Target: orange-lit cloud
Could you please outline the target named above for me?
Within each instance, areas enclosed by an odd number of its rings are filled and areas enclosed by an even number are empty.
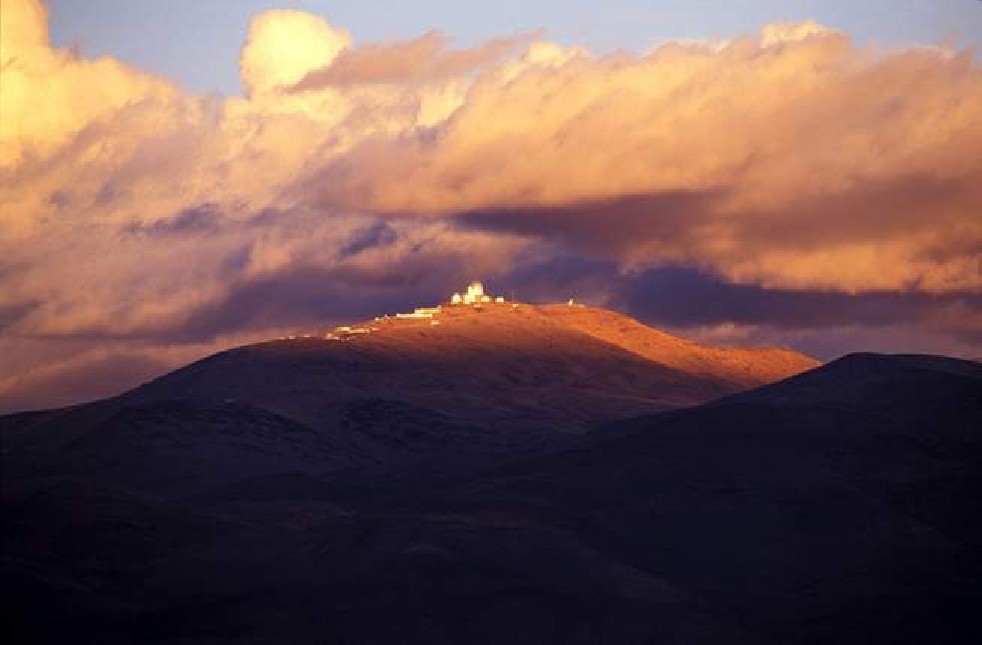
[[[506,54],[531,41],[532,35],[494,39],[474,48],[453,50],[448,47],[451,38],[439,32],[432,31],[410,41],[370,45],[346,50],[318,69],[308,72],[291,90],[295,92],[321,89],[326,87],[383,84],[400,84],[430,82],[464,75],[502,60]]]
[[[0,91],[0,166],[5,172],[23,165],[50,163],[60,147],[68,144],[88,126],[140,101],[171,100],[177,92],[176,87],[166,81],[130,68],[111,58],[91,60],[80,59],[72,51],[52,49],[47,30],[47,9],[38,1],[13,0],[2,2],[0,26],[0,67],[4,76]]]
[[[155,220],[202,202],[246,203],[253,207],[313,205],[327,212],[484,216],[477,221],[565,240],[593,252],[613,254],[628,268],[683,262],[709,269],[733,281],[779,287],[863,290],[896,289],[938,292],[980,289],[982,181],[982,73],[971,54],[924,48],[882,53],[856,48],[844,34],[813,23],[765,26],[760,36],[713,44],[666,44],[647,54],[597,58],[540,43],[501,59],[521,41],[502,38],[471,50],[447,50],[444,36],[429,34],[408,43],[356,46],[347,33],[301,11],[271,11],[254,19],[241,59],[243,82],[253,99],[210,100],[177,94],[172,85],[105,59],[93,63],[50,48],[43,28],[44,12],[36,2],[5,2],[5,62],[3,151],[12,179],[4,190],[22,224],[51,216],[47,195],[65,195],[101,218]],[[592,228],[574,218],[602,220],[610,243],[603,248],[591,234],[576,240],[575,230]],[[621,215],[623,200],[635,196],[663,206]],[[497,64],[474,77],[475,67]]]
[[[251,23],[248,38],[242,50],[240,61],[240,69],[242,80],[248,94],[257,95],[288,87],[298,82],[310,72],[328,65],[344,50],[351,46],[351,39],[347,32],[333,28],[321,18],[300,11],[274,10],[259,14]]]
[[[856,46],[846,34],[815,23],[775,24],[727,41],[666,43],[646,53],[600,56],[528,35],[500,38],[472,48],[453,49],[447,37],[434,32],[406,42],[359,44],[343,29],[302,11],[270,11],[254,18],[239,58],[244,97],[191,96],[173,83],[110,58],[88,59],[49,43],[46,8],[37,0],[3,0],[0,24],[0,327],[9,338],[106,338],[133,343],[208,342],[222,334],[287,326],[339,315],[397,305],[398,291],[437,295],[463,277],[521,276],[528,284],[578,286],[618,304],[603,281],[628,280],[665,266],[688,267],[723,283],[806,294],[904,294],[944,299],[930,316],[918,305],[926,329],[972,339],[982,276],[982,70],[972,54],[932,46],[880,51]],[[592,267],[595,277],[569,277],[577,266]]]
[[[574,58],[559,67],[531,67],[510,78],[487,74],[471,88],[466,100],[436,135],[405,140],[368,142],[335,164],[326,166],[304,189],[320,191],[323,204],[376,212],[479,213],[492,225],[494,211],[520,215],[524,221],[500,224],[530,232],[540,230],[536,217],[543,212],[542,234],[563,236],[588,223],[563,221],[562,217],[594,219],[617,242],[606,249],[631,266],[672,262],[695,263],[736,281],[780,287],[845,290],[908,289],[938,292],[982,289],[977,255],[982,247],[982,155],[982,73],[971,54],[922,48],[882,54],[855,48],[843,34],[811,27],[766,28],[763,38],[741,38],[723,46],[668,44],[642,57]],[[627,197],[669,202],[668,207],[624,214],[620,209]],[[593,235],[569,241],[596,247]],[[675,197],[691,195],[686,211]]]

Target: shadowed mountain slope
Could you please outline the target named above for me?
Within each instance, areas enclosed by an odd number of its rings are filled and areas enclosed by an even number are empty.
[[[312,476],[374,464],[450,454],[461,464],[474,455],[501,454],[555,444],[557,433],[580,433],[604,422],[700,402],[744,388],[747,365],[771,378],[805,369],[813,360],[781,350],[714,350],[672,337],[605,310],[568,307],[576,316],[561,315],[562,307],[498,304],[481,307],[446,307],[435,318],[383,318],[356,326],[372,333],[330,339],[303,337],[244,346],[213,355],[117,397],[60,410],[18,414],[0,418],[5,441],[20,457],[7,465],[16,476],[81,473],[97,482],[124,480],[129,487],[175,491],[214,489],[248,477],[265,477],[278,472],[296,472]],[[714,370],[695,364],[691,373],[672,366],[684,364],[686,353],[700,357],[711,352],[739,357],[737,371],[729,363]],[[646,356],[582,330],[606,329],[612,325],[631,325],[627,340],[645,348]]]
[[[711,604],[752,632],[780,642],[915,643],[936,639],[949,643],[977,642],[982,630],[977,610],[982,588],[982,365],[941,357],[856,354],[776,384],[694,408],[621,422],[592,434],[580,446],[529,461],[449,492],[430,493],[451,507],[465,504],[573,528],[582,539],[624,564],[653,574]]]
[[[11,642],[62,642],[67,638],[104,642],[585,643],[974,643],[982,634],[975,603],[982,589],[982,434],[982,366],[943,357],[853,355],[774,384],[692,407],[616,422],[586,434],[536,432],[520,422],[518,434],[394,396],[336,398],[330,424],[307,423],[223,390],[222,377],[288,392],[317,376],[326,363],[297,361],[297,355],[363,361],[351,374],[373,373],[372,358],[408,350],[403,338],[430,331],[428,322],[346,341],[299,340],[258,345],[213,357],[123,397],[79,408],[0,419],[3,436],[3,586],[9,593],[3,623]],[[557,365],[575,364],[573,350],[563,343]],[[264,374],[256,366],[283,356],[284,365]],[[534,434],[538,441],[511,441],[515,435]],[[447,347],[433,343],[429,352],[442,357]]]
[[[498,453],[554,443],[556,433],[579,433],[605,422],[704,401],[746,387],[745,369],[748,365],[772,378],[811,366],[811,359],[781,350],[713,350],[675,338],[603,310],[574,307],[576,319],[558,314],[563,308],[508,304],[473,307],[448,307],[431,319],[382,318],[356,326],[372,333],[332,339],[307,337],[273,341],[223,351],[114,398],[61,410],[13,415],[0,421],[6,441],[24,457],[11,466],[36,474],[38,467],[98,473],[102,481],[129,472],[128,485],[167,486],[167,490],[189,490],[282,471],[314,475],[376,463],[452,453],[456,461],[473,454]],[[691,373],[677,368],[689,353],[699,357],[712,352],[741,357],[736,374],[730,364],[713,370],[693,364]],[[608,328],[612,323],[631,326],[628,340],[644,347],[648,357],[580,329]],[[781,357],[774,367],[772,353]]]

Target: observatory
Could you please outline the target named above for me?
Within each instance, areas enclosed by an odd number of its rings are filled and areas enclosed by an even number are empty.
[[[473,281],[468,285],[464,294],[458,293],[453,294],[450,301],[451,305],[474,305],[493,302],[498,303],[506,302],[503,296],[499,296],[493,297],[485,293],[483,284],[478,281]]]

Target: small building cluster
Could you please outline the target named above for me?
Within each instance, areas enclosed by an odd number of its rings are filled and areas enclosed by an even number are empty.
[[[481,304],[499,303],[505,303],[505,298],[501,296],[492,296],[484,292],[484,287],[481,282],[475,281],[469,284],[464,294],[454,293],[450,299],[450,305],[471,305],[479,308]],[[443,311],[443,304],[432,307],[417,307],[412,312],[396,313],[392,317],[401,320],[427,319],[431,326],[437,326],[441,323],[434,318]],[[338,326],[333,331],[327,332],[323,337],[328,340],[345,340],[379,331],[379,327],[366,327]],[[373,319],[377,323],[389,320],[390,316],[387,315]]]
[[[506,299],[502,296],[497,296],[493,297],[485,293],[482,282],[474,281],[469,284],[466,291],[463,295],[459,293],[454,293],[451,298],[450,304],[455,305],[474,305],[488,303],[504,303]]]
[[[397,313],[395,318],[406,319],[433,318],[433,316],[439,313],[443,308],[439,305],[435,307],[422,307],[416,308],[412,313]]]
[[[324,338],[328,340],[343,340],[354,336],[370,334],[371,333],[378,330],[378,328],[372,327],[337,326],[333,332],[329,332],[325,334]]]

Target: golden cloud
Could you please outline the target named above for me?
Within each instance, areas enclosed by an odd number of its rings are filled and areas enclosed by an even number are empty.
[[[436,217],[446,235],[504,235],[539,240],[617,262],[627,271],[668,264],[687,264],[736,282],[779,288],[867,291],[979,292],[982,288],[982,155],[982,72],[972,53],[920,47],[881,52],[855,46],[845,34],[814,23],[766,26],[760,34],[717,43],[667,43],[645,54],[597,57],[584,50],[515,36],[466,49],[449,49],[446,38],[433,33],[405,43],[356,45],[347,33],[308,13],[268,11],[253,20],[239,61],[247,96],[222,98],[188,96],[171,83],[108,58],[89,60],[50,46],[44,6],[36,0],[3,1],[0,145],[0,242],[22,266],[47,266],[34,286],[61,312],[89,312],[53,283],[56,263],[101,265],[99,287],[113,294],[115,284],[138,274],[167,291],[185,289],[189,302],[207,301],[223,290],[219,260],[200,262],[213,269],[158,278],[139,264],[147,251],[129,247],[112,261],[92,258],[117,244],[120,229],[163,223],[208,203],[219,215],[212,247],[230,250],[246,242],[237,223],[260,212],[316,212],[344,232],[346,216],[416,217],[424,228]],[[263,266],[287,266],[297,256],[283,250],[263,253]],[[343,235],[323,235],[327,256],[345,244]],[[174,317],[141,305],[133,320]],[[4,287],[0,307],[14,305],[22,289]],[[191,258],[201,250],[190,244],[172,249]],[[41,257],[40,247],[59,252]]]
[[[250,25],[248,38],[242,50],[240,60],[240,70],[243,83],[249,95],[254,96],[287,87],[299,81],[313,70],[329,65],[340,53],[351,45],[351,39],[348,33],[334,28],[321,18],[304,12],[287,10],[273,10],[257,15]]]

